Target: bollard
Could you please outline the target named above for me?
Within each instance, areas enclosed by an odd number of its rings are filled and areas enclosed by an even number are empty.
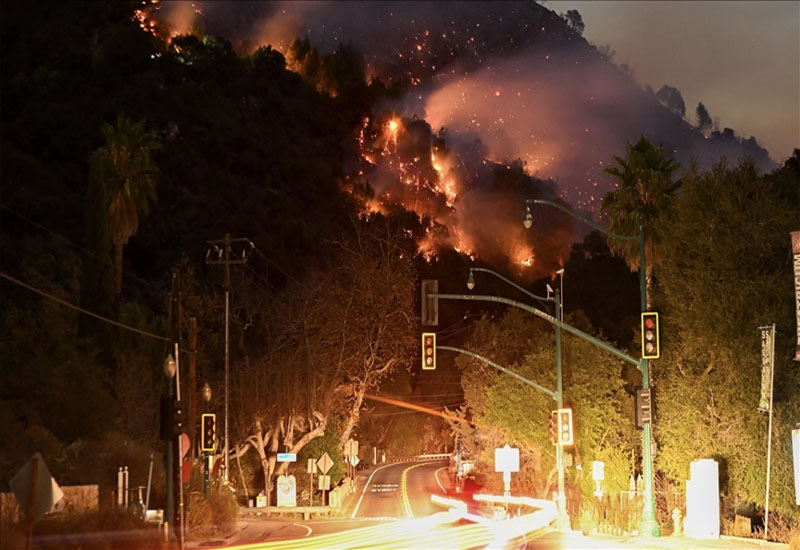
[[[682,524],[681,526],[682,519],[682,515],[680,510],[677,507],[673,510],[672,515],[673,523],[674,527],[672,535],[675,536],[682,536]]]

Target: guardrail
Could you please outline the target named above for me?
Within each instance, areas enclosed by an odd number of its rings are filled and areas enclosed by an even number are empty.
[[[406,457],[389,457],[388,462],[406,462],[417,461],[434,460],[438,460],[449,459],[452,455],[449,453],[441,453],[437,454],[424,454]]]
[[[330,516],[331,512],[331,507],[327,506],[296,506],[292,507],[282,506],[268,506],[264,507],[240,508],[240,513],[243,515],[279,514],[302,514],[304,520],[309,520],[312,514],[322,515],[326,515]]]

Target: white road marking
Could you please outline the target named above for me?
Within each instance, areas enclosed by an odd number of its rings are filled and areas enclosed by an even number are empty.
[[[312,529],[306,525],[297,523],[293,523],[290,525],[292,525],[305,528],[306,530],[307,528],[307,533],[302,537],[307,537],[312,534]]]
[[[351,520],[355,518],[358,510],[366,492],[367,488],[368,488],[373,476],[380,470],[387,467],[395,465],[394,463],[390,463],[379,467],[374,470],[368,479],[365,485],[361,495],[351,516]]]
[[[447,492],[445,488],[442,484],[439,478],[439,473],[443,470],[447,470],[447,467],[443,467],[438,469],[437,469],[435,473],[435,478],[437,482],[437,483],[441,489],[443,494],[447,494]]]

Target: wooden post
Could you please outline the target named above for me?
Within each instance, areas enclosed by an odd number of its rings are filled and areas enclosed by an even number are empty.
[[[33,518],[36,508],[37,481],[38,479],[38,457],[34,456],[31,461],[31,469],[30,488],[28,506],[26,515],[27,525],[27,531],[26,550],[31,550],[32,546],[33,530],[34,519]]]
[[[190,438],[188,457],[194,457],[199,446],[196,445],[197,437],[196,438],[197,431],[196,378],[197,356],[197,320],[194,316],[189,319],[189,341],[188,343],[190,350],[188,357],[189,361],[189,377],[187,393],[188,397],[188,434]]]

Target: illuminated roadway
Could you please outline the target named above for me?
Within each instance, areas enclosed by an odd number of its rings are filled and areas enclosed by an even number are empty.
[[[416,463],[401,463],[379,466],[370,475],[352,515],[353,518],[375,518],[388,519],[418,517],[425,517],[443,510],[442,508],[431,503],[431,494],[445,495],[443,483],[447,482],[447,461],[435,461]],[[438,482],[437,476],[442,476]]]
[[[527,535],[528,541],[544,534],[544,529],[555,517],[554,503],[511,496],[507,504],[526,510],[518,517],[497,521],[473,513],[463,501],[451,500],[446,495],[447,480],[446,461],[398,463],[380,466],[372,472],[358,498],[351,517],[347,519],[293,523],[294,529],[280,529],[270,534],[262,530],[262,536],[252,540],[269,540],[231,547],[239,550],[362,549],[429,549],[518,548]],[[483,506],[493,507],[504,497],[477,497]],[[435,504],[430,501],[432,497],[440,502]],[[284,540],[275,540],[276,535]]]

